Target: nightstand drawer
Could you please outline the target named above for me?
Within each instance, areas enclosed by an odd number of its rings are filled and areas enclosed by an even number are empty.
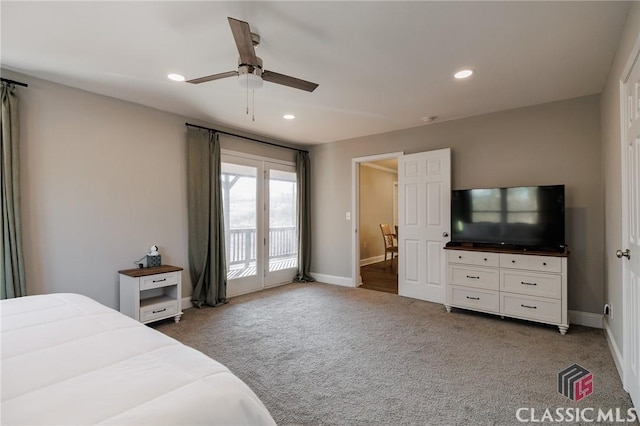
[[[513,293],[561,299],[561,294],[562,284],[560,275],[552,274],[547,274],[525,273],[512,270],[501,270],[500,290]]]
[[[170,285],[174,285],[178,283],[178,272],[168,272],[170,273],[165,273],[146,276],[140,279],[140,290],[146,290],[156,288],[165,287]]]
[[[171,300],[158,303],[150,304],[146,306],[142,306],[140,309],[140,322],[144,323],[152,321],[161,318],[167,317],[175,314],[178,312],[176,300]]]
[[[456,306],[463,307],[490,312],[499,312],[499,299],[498,292],[494,291],[470,289],[465,287],[449,286],[449,300],[451,305]]]
[[[507,293],[501,293],[500,310],[501,314],[509,315],[525,319],[530,319],[554,323],[561,323],[561,305],[560,300],[554,299],[549,299],[532,296],[527,297],[525,296],[521,297]]]
[[[466,286],[491,290],[499,290],[499,269],[472,267],[467,267],[459,265],[452,265],[449,270],[450,275],[449,280],[450,284]]]

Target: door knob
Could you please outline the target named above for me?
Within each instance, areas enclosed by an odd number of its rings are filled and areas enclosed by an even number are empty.
[[[443,232],[442,236],[444,237],[448,237],[450,235],[446,232]]]
[[[630,250],[628,249],[624,250],[624,251],[619,249],[619,250],[616,251],[616,255],[618,258],[627,257],[629,260],[630,258]]]

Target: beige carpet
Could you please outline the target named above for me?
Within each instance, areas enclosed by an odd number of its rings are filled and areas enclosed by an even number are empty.
[[[289,285],[232,299],[229,304],[218,308],[188,309],[179,324],[165,322],[154,325],[157,329],[201,351],[224,364],[249,385],[265,404],[279,425],[518,425],[515,413],[519,407],[534,407],[540,416],[546,407],[621,408],[624,414],[631,405],[630,397],[624,392],[602,330],[573,326],[565,336],[559,335],[557,328],[457,310],[448,314],[443,306],[375,291],[313,283]],[[577,403],[557,393],[557,373],[576,362],[593,373],[594,393]]]

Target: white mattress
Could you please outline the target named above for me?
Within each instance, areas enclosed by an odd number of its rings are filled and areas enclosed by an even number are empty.
[[[1,424],[45,424],[86,425],[93,424],[214,425],[275,425],[267,409],[249,387],[222,365],[203,354],[86,297],[74,294],[54,294],[4,300],[0,302],[1,331]]]

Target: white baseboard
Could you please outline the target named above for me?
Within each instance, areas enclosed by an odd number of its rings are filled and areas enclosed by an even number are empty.
[[[580,325],[594,328],[603,329],[603,317],[601,314],[597,314],[586,312],[570,310],[568,311],[570,324]]]
[[[378,255],[380,256],[376,256],[364,259],[360,259],[360,267],[365,266],[376,263],[383,262],[386,256],[382,255]]]
[[[616,367],[621,379],[624,384],[624,376],[623,371],[624,360],[622,355],[616,342],[612,332],[607,321],[605,319],[604,324],[605,336]]]
[[[191,301],[191,297],[189,296],[187,297],[183,297],[181,301],[181,305],[182,309],[183,310],[195,307]]]
[[[310,272],[310,275],[319,282],[324,283],[343,286],[348,287],[354,287],[353,283],[353,279],[349,277],[343,277],[317,273],[313,272]]]

